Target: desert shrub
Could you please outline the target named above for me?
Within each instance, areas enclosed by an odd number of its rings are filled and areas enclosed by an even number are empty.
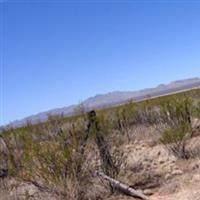
[[[186,149],[187,140],[191,135],[191,126],[192,104],[192,100],[187,98],[181,99],[174,98],[172,99],[167,101],[160,105],[160,116],[162,123],[166,124],[167,128],[162,132],[162,135],[160,141],[176,156],[180,158],[187,159],[188,157],[188,153]]]
[[[172,128],[176,128],[180,126],[191,126],[192,105],[192,100],[188,98],[178,99],[180,98],[173,98],[169,100],[164,102],[160,105],[160,114],[161,122],[168,125],[168,126]]]
[[[141,102],[143,103],[137,105],[137,113],[136,111],[135,121],[137,124],[141,124],[147,126],[154,124],[156,124],[158,120],[157,114],[157,110],[155,106],[150,104],[148,100],[144,102]]]
[[[161,139],[160,139],[162,143],[167,144],[174,143],[174,142],[183,140],[184,136],[185,138],[186,127],[182,126],[180,127],[179,127],[175,129],[169,129],[165,130],[163,134]]]
[[[130,102],[128,103],[116,110],[115,117],[115,128],[119,130],[122,134],[129,134],[129,130],[131,126],[135,123],[135,117],[136,113],[135,106],[133,102]]]
[[[200,100],[197,104],[196,109],[196,115],[199,119],[200,117]]]
[[[68,180],[73,181],[76,186],[85,174],[81,174],[81,168],[84,161],[84,157],[82,153],[83,142],[85,138],[84,133],[85,129],[83,121],[76,121],[76,123],[71,125],[71,128],[66,131],[62,128],[62,119],[51,117],[48,122],[35,126],[29,125],[19,128],[6,130],[2,134],[2,138],[6,145],[7,151],[8,151],[6,157],[7,167],[10,175],[23,179],[25,181],[33,182],[49,191],[60,191],[64,195],[71,192],[64,189],[69,186]],[[43,138],[43,134],[47,136],[45,140]]]
[[[171,128],[164,131],[160,140],[162,144],[164,144],[166,148],[176,156],[176,157],[186,159],[188,158],[188,151],[187,153],[185,146],[186,148],[186,142],[187,140],[186,135],[188,132],[189,131],[187,126],[182,126],[175,128]]]
[[[100,113],[98,114],[97,112],[97,119],[99,126],[99,130],[100,128],[102,132],[105,136],[109,134],[110,130],[113,128],[113,124],[112,123],[108,117],[105,113]]]
[[[46,123],[43,124],[43,132],[45,132],[45,133],[49,138],[49,139],[54,137],[55,136],[61,131],[62,131],[62,127],[64,122],[64,115],[62,114],[60,115],[48,115],[48,119]]]
[[[77,186],[76,190],[77,196],[79,192],[78,186],[84,175],[81,168],[84,161],[84,157],[82,153],[80,141],[81,140],[77,133],[73,132],[69,134],[64,132],[50,141],[35,142],[30,140],[24,147],[24,153],[22,157],[23,163],[24,164],[23,169],[16,175],[19,177],[32,182],[39,182],[49,190],[52,191],[54,190],[61,193],[62,195],[67,196],[71,193],[65,189],[68,188],[70,181]]]
[[[23,164],[21,158],[23,151],[23,144],[21,138],[25,133],[25,128],[20,128],[22,129],[9,129],[9,131],[3,134],[3,139],[7,149],[7,164],[8,170],[10,175],[15,175],[21,168]]]

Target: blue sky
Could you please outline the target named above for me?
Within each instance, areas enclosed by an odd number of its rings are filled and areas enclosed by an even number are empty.
[[[174,80],[200,76],[200,2],[190,1],[154,1],[91,1],[52,1],[48,0],[26,1],[10,0],[4,1],[0,0],[0,41],[1,71],[0,125],[40,112],[77,103],[93,95],[119,90],[136,90],[148,87],[153,87],[161,83],[167,83]]]

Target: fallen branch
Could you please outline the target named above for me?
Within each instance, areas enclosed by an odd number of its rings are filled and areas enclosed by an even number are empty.
[[[106,175],[102,172],[100,172],[96,171],[95,175],[99,176],[108,181],[112,184],[113,187],[119,191],[120,191],[127,195],[138,198],[144,200],[148,200],[148,199],[145,195],[140,192],[135,190],[129,186],[125,184]]]

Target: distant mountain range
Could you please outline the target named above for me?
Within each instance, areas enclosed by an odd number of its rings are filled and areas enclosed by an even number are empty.
[[[86,110],[104,108],[121,104],[128,102],[126,101],[135,100],[140,100],[153,97],[170,94],[170,93],[179,92],[183,90],[186,90],[191,89],[196,87],[200,87],[200,78],[192,78],[190,79],[180,80],[172,82],[168,84],[161,84],[154,88],[150,88],[142,90],[136,91],[118,91],[107,93],[108,94],[97,95],[93,97],[89,98],[82,102],[82,104]],[[75,109],[76,109],[78,105],[72,105],[68,107],[59,108],[36,114],[25,118],[21,120],[17,120],[9,124],[12,126],[17,127],[15,126],[20,126],[26,123],[28,121],[27,120],[34,124],[40,122],[47,120],[49,114],[50,115],[58,115],[63,113],[66,116],[71,116],[75,114]]]

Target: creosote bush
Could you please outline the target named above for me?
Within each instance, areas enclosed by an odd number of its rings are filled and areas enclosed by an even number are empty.
[[[191,126],[192,105],[192,99],[186,98],[181,99],[177,98],[173,98],[170,100],[162,103],[160,107],[160,115],[162,122],[162,123],[166,123],[168,125],[172,128],[176,128],[180,126],[180,125],[184,125]]]
[[[119,130],[122,135],[127,135],[129,137],[131,127],[135,124],[136,115],[136,111],[134,102],[131,101],[129,102],[115,111],[115,115],[114,119],[115,119],[113,123],[113,127],[118,130]]]
[[[186,135],[188,132],[189,131],[187,126],[180,126],[180,127],[168,129],[164,131],[160,140],[162,144],[164,144],[167,148],[171,152],[177,157],[179,158],[188,159],[188,153],[186,150],[186,143],[188,138],[186,138]]]
[[[192,106],[192,100],[188,98],[180,99],[175,99],[175,98],[168,101],[167,101],[162,104],[161,105],[160,110],[161,122],[167,125],[167,129],[164,130],[161,137],[160,141],[176,156],[180,158],[187,159],[188,157],[188,153],[186,149],[187,140],[191,137],[191,131],[192,125],[191,127]]]

